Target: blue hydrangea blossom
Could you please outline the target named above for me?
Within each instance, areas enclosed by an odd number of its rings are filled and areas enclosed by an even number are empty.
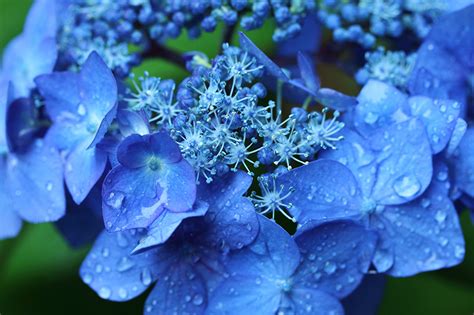
[[[91,252],[85,260],[81,268],[81,276],[84,282],[96,291],[100,297],[115,301],[129,300],[139,295],[158,280],[157,284],[148,297],[145,307],[145,313],[166,313],[171,311],[201,314],[207,306],[209,293],[214,289],[219,279],[228,273],[223,262],[230,252],[241,249],[253,242],[259,230],[257,217],[250,201],[242,196],[250,184],[250,177],[242,172],[230,173],[221,179],[210,184],[199,184],[197,199],[208,204],[207,214],[202,217],[185,219],[167,242],[145,251],[138,250],[135,255],[130,255],[146,234],[143,229],[109,233],[104,231],[98,238]]]
[[[231,271],[230,275],[214,292],[209,302],[208,314],[239,314],[243,312],[257,312],[263,314],[293,313],[298,314],[344,314],[343,309],[338,300],[350,294],[360,282],[364,273],[368,270],[375,246],[377,236],[351,221],[337,221],[322,224],[308,223],[292,238],[279,225],[259,215],[260,232],[255,242],[245,249],[230,256],[228,266]]]
[[[46,110],[53,123],[49,129],[46,138],[60,150],[65,152],[65,180],[69,191],[77,204],[82,202],[104,171],[108,155],[96,146],[103,138],[117,111],[117,86],[114,76],[99,56],[92,52],[79,73],[67,72],[57,72],[47,75],[42,75],[35,80],[40,92],[45,99]]]

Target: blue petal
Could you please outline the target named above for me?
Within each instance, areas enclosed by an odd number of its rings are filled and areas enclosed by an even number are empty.
[[[319,155],[319,159],[328,159],[337,161],[349,168],[356,178],[362,191],[364,196],[370,196],[375,179],[376,167],[375,163],[376,156],[365,139],[355,132],[348,128],[344,128],[340,135],[344,137],[343,141],[338,142],[336,149],[332,150],[324,150]]]
[[[371,80],[363,87],[357,98],[358,104],[355,109],[354,124],[357,130],[364,136],[370,136],[375,130],[392,124],[396,122],[400,122],[409,119],[404,111],[407,109],[407,96],[391,85],[379,81]]]
[[[149,133],[149,125],[147,119],[143,117],[138,113],[130,110],[123,109],[119,109],[117,115],[117,122],[118,122],[121,134],[125,137],[135,134],[144,135]]]
[[[342,302],[343,303],[346,315],[374,315],[378,314],[378,310],[383,298],[385,286],[387,278],[384,274],[377,274],[375,275],[366,275],[357,289],[352,294],[345,298]]]
[[[310,163],[292,170],[279,176],[276,181],[278,186],[283,185],[283,190],[282,195],[294,190],[284,201],[287,205],[289,202],[292,206],[289,210],[294,217],[302,224],[311,219],[316,219],[320,220],[334,218],[341,218],[353,216],[359,213],[362,197],[357,181],[352,173],[347,167],[336,161],[321,159]]]
[[[220,245],[224,244],[231,249],[239,249],[253,241],[258,233],[259,227],[257,216],[254,207],[250,201],[242,196],[247,190],[251,183],[251,177],[242,171],[231,172],[217,179],[210,184],[202,184],[198,186],[199,189],[198,196],[209,204],[209,209],[206,218],[210,226],[205,237],[208,243],[213,244]]]
[[[358,102],[356,98],[351,96],[346,95],[335,90],[328,88],[320,88],[316,95],[318,102],[327,107],[335,110],[344,111],[348,110],[356,106]]]
[[[53,148],[48,146],[41,140],[36,140],[28,152],[21,154],[8,156],[7,176],[6,180],[8,184],[7,190],[12,198],[13,207],[22,218],[30,222],[35,223],[55,221],[64,215],[65,211],[65,202],[63,180],[62,160],[58,152]]]
[[[350,294],[358,286],[371,263],[377,240],[376,233],[369,231],[362,226],[352,221],[341,220],[320,224],[311,222],[304,225],[295,236],[295,240],[302,254],[302,261],[294,276],[295,282],[298,287],[318,289],[338,298],[342,298]]]
[[[117,85],[114,77],[111,71],[96,52],[92,52],[87,59],[80,72],[81,82],[81,94],[83,97],[88,123],[93,125],[97,128],[90,146],[93,146],[101,140],[107,130],[108,125],[110,124],[116,113],[117,91]]]
[[[32,41],[37,40],[39,41],[46,37],[56,38],[57,22],[55,11],[56,11],[56,1],[52,0],[44,0],[42,1],[36,1],[32,4],[25,22],[23,33],[28,39]]]
[[[80,78],[76,73],[68,72],[56,72],[48,75],[42,75],[36,78],[35,82],[40,92],[45,99],[45,107],[49,116],[55,123],[65,121],[70,121],[77,122],[84,119],[85,111],[85,106],[80,95],[80,86],[81,82]]]
[[[463,9],[444,16],[437,20],[428,36],[429,39],[441,45],[445,50],[454,55],[459,62],[464,66],[466,71],[472,70],[474,66],[474,61],[472,58],[473,47],[464,45],[472,39],[472,32],[473,28],[472,21],[474,17],[474,5],[471,5]]]
[[[414,199],[422,194],[426,189],[431,181],[432,173],[432,169],[431,148],[423,125],[418,119],[410,119],[410,120],[390,126],[376,133],[370,140],[373,150],[377,152],[377,166],[376,178],[371,197],[380,204],[400,204]]]
[[[55,147],[60,151],[68,152],[73,150],[76,146],[81,143],[84,138],[87,137],[85,129],[81,128],[83,126],[79,123],[76,123],[72,121],[63,121],[59,122],[56,122],[51,125],[46,134],[45,139],[46,142]]]
[[[22,34],[16,38],[9,44],[5,50],[3,58],[3,70],[15,84],[15,97],[25,97],[29,95],[29,90],[34,87],[33,80],[37,75],[48,73],[52,71],[56,61],[57,56],[56,33],[57,27],[55,9],[56,11],[55,1],[51,0],[46,0],[34,2],[28,14]]]
[[[427,97],[420,96],[417,96],[409,98],[408,103],[411,111],[411,115],[420,119],[423,123],[427,132],[433,153],[434,154],[441,152],[447,145],[450,139],[456,124],[458,118],[460,114],[460,105],[457,101],[443,100],[433,100]]]
[[[109,112],[108,111],[98,125],[95,134],[93,141],[89,144],[88,148],[92,148],[96,146],[103,138],[107,132],[109,127],[115,118],[116,117],[117,109],[117,105],[114,105]],[[88,129],[90,128],[90,124],[89,122],[86,128],[89,132],[92,132]]]
[[[101,140],[114,117],[116,113],[117,89],[117,85],[114,77],[112,73],[96,53],[92,52],[87,59],[82,68],[79,74],[70,72],[60,73],[55,73],[38,77],[35,81],[41,93],[45,97],[46,108],[51,118],[55,123],[62,122],[81,123],[76,128],[80,129],[84,132],[82,136],[82,140],[87,141],[89,146],[93,146]]]
[[[114,301],[124,301],[132,299],[146,290],[151,284],[157,280],[157,272],[162,271],[157,267],[161,258],[156,251],[150,251],[145,253],[131,256],[129,254],[132,248],[138,243],[139,232],[125,232],[109,233],[104,231],[98,238],[88,255],[83,262],[80,269],[80,275],[83,281],[93,289],[101,298]]]
[[[102,194],[103,200],[103,214],[107,229],[116,231],[131,228],[148,227],[161,215],[165,208],[169,211],[180,212],[190,209],[194,203],[196,194],[194,171],[187,161],[183,160],[179,163],[166,164],[164,168],[159,170],[153,170],[147,167],[132,169],[127,168],[121,165],[116,166],[107,176],[105,180]]]
[[[382,249],[378,254],[379,261],[393,260],[393,264],[387,273],[393,276],[402,277],[410,276],[418,273],[452,266],[460,263],[464,256],[464,240],[460,227],[457,213],[452,203],[445,194],[445,188],[436,179],[426,192],[419,198],[409,203],[399,206],[387,206],[381,213],[371,220],[371,224],[378,232],[381,241],[378,247]]]
[[[178,144],[171,138],[167,132],[158,132],[149,136],[149,140],[151,147],[153,153],[158,157],[166,161],[166,163],[172,163],[179,162],[182,158]]]
[[[148,227],[164,210],[166,200],[162,199],[163,193],[163,188],[156,182],[161,178],[158,173],[140,169],[129,169],[119,165],[112,169],[106,177],[102,191],[103,209],[103,215],[106,228],[112,231],[118,231],[127,229]]]
[[[8,193],[7,188],[7,183],[4,179],[6,178],[6,167],[4,158],[0,156],[0,178],[3,178],[0,182],[0,240],[2,239],[14,237],[20,232],[22,225],[22,220],[18,215],[13,209],[11,197]]]
[[[168,164],[164,173],[162,181],[158,183],[162,188],[163,186],[167,194],[167,199],[166,208],[173,212],[182,212],[192,208],[196,198],[196,179],[194,169],[187,161],[183,159],[180,162],[172,164]]]
[[[258,216],[260,227],[260,231],[255,240],[250,246],[231,257],[229,264],[229,269],[236,274],[258,277],[266,277],[272,279],[287,279],[292,276],[300,263],[300,252],[295,242],[286,231],[274,222],[259,214]]]
[[[472,59],[473,49],[472,45],[465,45],[465,43],[470,41],[472,36],[472,21],[474,17],[474,4],[461,10],[440,17],[433,26],[425,41],[417,53],[417,61],[411,75],[409,82],[409,87],[411,94],[420,94],[437,98],[452,99],[465,103],[469,91],[469,87],[467,78],[472,71],[474,64]]]
[[[182,160],[182,156],[180,152],[178,144],[165,132],[159,132],[152,134],[143,136],[135,134],[127,137],[117,149],[117,157],[120,163],[125,166],[131,168],[141,167],[148,163],[148,159],[154,156],[165,164],[175,163]]]
[[[280,290],[271,280],[264,277],[259,278],[255,277],[240,276],[236,275],[225,280],[213,293],[210,297],[207,312],[206,314],[213,315],[229,315],[249,314],[253,313],[261,315],[273,315],[277,312],[281,298],[281,294]]]
[[[467,130],[458,147],[454,152],[454,156],[451,163],[454,168],[454,172],[455,182],[458,187],[464,192],[474,198],[474,128],[470,126]]]
[[[207,304],[207,289],[205,283],[199,274],[195,273],[193,269],[187,265],[179,264],[170,267],[165,276],[159,279],[159,283],[152,290],[145,303],[145,313],[156,314],[204,314]]]
[[[452,133],[451,139],[449,141],[448,146],[446,150],[446,154],[449,156],[453,154],[455,150],[459,145],[462,140],[467,129],[467,123],[464,119],[460,118],[459,117],[456,121],[453,132]]]
[[[137,134],[133,134],[122,140],[122,141],[117,148],[117,159],[120,164],[128,168],[137,168],[145,166],[148,162],[148,158],[152,157],[152,152],[151,147],[149,143],[149,137],[144,137]]]
[[[283,292],[278,282],[289,279],[299,264],[300,256],[297,246],[288,233],[275,223],[258,214],[260,225],[260,232],[252,245],[232,255],[226,265],[233,276],[226,279],[213,293],[209,302],[209,309],[211,314],[236,314],[237,310],[242,311],[258,311],[258,314],[274,314],[278,308]]]
[[[319,90],[320,86],[320,82],[319,78],[315,72],[314,73],[313,65],[306,55],[300,52],[298,52],[297,58],[298,62],[298,66],[300,71],[301,78],[302,78],[307,88],[315,93]]]
[[[442,99],[455,99],[461,102],[465,102],[465,98],[467,94],[465,82],[465,75],[463,66],[448,52],[440,45],[428,39],[422,45],[418,51],[415,66],[409,79],[408,84],[409,91],[413,95],[422,95]]]
[[[57,47],[54,39],[48,38],[38,43],[33,43],[22,34],[11,41],[5,49],[3,57],[3,70],[14,85],[14,92],[15,98],[20,97],[28,97],[31,89],[34,87],[34,80],[38,75],[50,73],[53,69],[57,58]]]
[[[0,152],[6,152],[9,150],[8,146],[6,126],[7,121],[6,120],[7,112],[8,104],[9,106],[8,94],[10,88],[8,82],[2,77],[0,72]]]
[[[280,80],[285,82],[289,80],[289,77],[283,72],[281,68],[277,65],[247,37],[244,33],[240,32],[239,34],[240,44],[241,48],[249,53],[255,57],[258,63],[264,66],[266,72]]]
[[[87,142],[83,142],[76,147],[67,157],[65,165],[65,181],[69,191],[75,203],[80,204],[87,196],[92,188],[103,174],[107,161],[107,154],[104,152],[96,148],[91,148],[87,149]]]
[[[1,211],[0,216],[1,220],[0,221],[0,240],[17,236],[21,229],[22,225],[22,220],[14,210],[13,212],[11,205],[8,204],[6,198],[8,197],[3,194],[0,196],[2,199],[0,202]]]
[[[144,250],[165,243],[179,226],[183,220],[187,218],[196,217],[205,215],[208,209],[208,203],[197,201],[191,210],[184,212],[172,212],[165,209],[162,215],[148,227],[147,231],[145,236],[141,238],[139,244],[134,248],[132,253],[142,252]]]
[[[343,315],[344,311],[342,306],[340,302],[333,296],[322,291],[320,291],[313,289],[296,287],[291,293],[291,297],[293,301],[292,310],[293,308],[296,314],[327,315],[328,314],[339,315]]]

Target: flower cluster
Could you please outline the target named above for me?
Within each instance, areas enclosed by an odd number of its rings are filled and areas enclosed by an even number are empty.
[[[336,121],[337,111],[331,119],[326,118],[326,111],[309,113],[304,108],[296,108],[289,117],[284,118],[281,109],[283,84],[279,84],[277,101],[270,101],[264,106],[258,104],[267,94],[265,86],[256,80],[261,78],[265,68],[247,51],[224,44],[223,53],[211,62],[198,53],[189,61],[189,66],[193,71],[193,75],[182,81],[174,96],[175,86],[174,82],[153,77],[146,74],[135,83],[135,91],[125,98],[132,110],[145,112],[148,119],[155,128],[167,130],[179,145],[185,159],[191,163],[198,174],[198,183],[201,176],[208,183],[217,175],[226,173],[229,169],[235,171],[242,166],[251,176],[259,166],[283,165],[291,170],[293,164],[304,164],[314,159],[316,153],[322,148],[335,148],[334,143],[342,139],[337,134],[344,125]],[[242,37],[243,41],[248,41],[247,37]]]
[[[90,1],[82,0],[69,3],[61,3],[61,18],[63,22],[61,29],[59,41],[65,66],[71,65],[75,66],[83,64],[90,52],[95,51],[99,52],[108,66],[120,75],[125,75],[140,61],[140,54],[130,46],[138,47],[146,52],[169,39],[178,37],[185,29],[190,38],[198,38],[202,31],[213,32],[221,21],[228,27],[229,37],[239,20],[242,28],[249,30],[260,28],[266,20],[272,18],[277,24],[273,37],[274,41],[281,41],[294,36],[300,31],[303,18],[315,9],[315,1],[251,1],[247,0],[239,1],[211,1],[207,0],[189,1],[162,0],[110,1],[96,0]]]
[[[404,277],[461,264],[466,250],[455,204],[474,208],[474,139],[472,91],[473,47],[464,45],[471,37],[474,4],[449,14],[446,1],[319,1],[319,19],[334,32],[336,41],[349,38],[369,48],[375,44],[374,35],[395,41],[407,29],[424,38],[417,52],[378,50],[366,53],[367,64],[355,75],[362,88],[355,98],[322,85],[309,50],[291,55],[289,70],[278,65],[242,32],[239,47],[230,45],[226,36],[219,54],[210,58],[199,51],[175,56],[162,44],[185,29],[195,38],[202,30],[212,32],[220,20],[230,27],[239,21],[244,29],[259,28],[269,16],[277,21],[273,39],[280,42],[302,31],[294,43],[308,47],[301,38],[314,36],[312,29],[300,28],[303,18],[317,6],[311,1],[75,1],[36,0],[22,32],[4,51],[0,80],[0,239],[17,236],[23,222],[54,222],[73,247],[96,240],[80,269],[80,278],[102,298],[113,301],[129,301],[151,288],[144,309],[144,314],[344,314],[342,299],[362,293],[373,274]],[[179,82],[145,73],[137,78],[131,69],[153,55],[181,61],[189,75]],[[355,23],[369,21],[367,33]],[[135,56],[132,45],[141,46]]]

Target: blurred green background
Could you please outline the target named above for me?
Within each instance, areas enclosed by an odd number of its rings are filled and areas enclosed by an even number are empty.
[[[17,238],[0,242],[0,315],[69,314],[141,314],[146,293],[139,298],[126,303],[115,303],[102,300],[80,280],[78,274],[79,266],[89,248],[73,250],[64,242],[52,224],[26,225]],[[466,257],[464,263],[454,268],[422,274],[409,278],[389,279],[380,310],[381,315],[415,314],[446,315],[474,315],[474,228],[466,212],[461,219],[466,240]],[[0,52],[4,49],[9,40],[21,32],[23,22],[32,0],[0,0]],[[332,87],[353,94],[357,92],[355,85],[349,78],[330,65],[319,65],[318,69],[324,86]],[[184,37],[173,41],[168,45],[181,50],[201,50],[212,56],[217,52],[220,33],[204,35],[199,41],[189,41]],[[166,78],[180,79],[186,74],[183,70],[162,61],[148,61],[136,71],[153,69],[151,73]],[[265,29],[254,32],[250,36],[270,53],[272,49],[270,25],[266,25]]]

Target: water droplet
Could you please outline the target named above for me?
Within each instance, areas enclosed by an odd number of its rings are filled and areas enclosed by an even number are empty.
[[[118,232],[116,238],[117,238],[117,242],[120,247],[124,248],[128,246],[128,242],[127,238],[122,234],[124,233]]]
[[[119,209],[122,206],[125,196],[123,193],[119,192],[110,192],[110,193],[107,199],[106,200],[106,204],[111,207],[115,209]]]
[[[448,177],[448,173],[445,171],[439,171],[437,174],[437,179],[440,181],[445,181]]]
[[[100,288],[98,293],[101,298],[106,299],[110,298],[112,292],[111,291],[108,287],[103,287],[101,288]]]
[[[101,273],[103,270],[103,266],[101,264],[97,264],[95,268],[95,272],[97,273]]]
[[[83,281],[87,284],[88,284],[92,283],[93,279],[93,278],[92,274],[88,273],[85,273],[83,276]]]
[[[152,276],[151,273],[148,268],[144,268],[141,273],[140,277],[143,284],[143,285],[147,286],[151,284],[152,280]]]
[[[455,250],[455,257],[459,258],[460,259],[464,257],[465,251],[464,247],[460,246],[461,245],[456,245]]]
[[[48,182],[46,185],[46,190],[48,191],[52,191],[53,187],[53,183],[52,182]]]
[[[364,120],[367,124],[373,125],[372,124],[376,123],[379,118],[380,117],[376,114],[371,112],[369,112],[365,115]]]
[[[421,206],[424,208],[428,208],[430,206],[431,202],[429,199],[425,198],[424,197],[421,201]]]
[[[439,240],[440,245],[444,247],[449,243],[449,240],[448,239],[444,237],[440,237]]]
[[[122,272],[124,272],[130,270],[135,264],[132,260],[125,256],[118,261],[117,266],[117,271]]]
[[[333,262],[329,261],[327,261],[324,266],[324,271],[328,274],[332,274],[336,271],[337,267]]]
[[[86,106],[85,108],[84,104],[80,103],[77,108],[77,112],[80,116],[84,116],[86,113]]]
[[[435,217],[436,221],[440,224],[444,222],[447,216],[447,214],[445,212],[441,211],[437,211],[435,215]]]
[[[108,257],[110,252],[108,248],[104,247],[101,252],[103,257],[106,257],[104,258]]]
[[[316,255],[315,254],[311,254],[309,255],[308,256],[308,260],[313,261],[316,259]]]
[[[415,177],[411,175],[407,176],[403,176],[399,178],[394,182],[393,187],[396,193],[401,197],[408,198],[413,196],[420,191],[421,187],[420,183],[419,182],[416,177]]]
[[[192,303],[195,305],[201,305],[203,302],[203,296],[199,294],[196,294],[193,298]]]
[[[123,288],[119,288],[118,293],[119,297],[122,299],[126,299],[128,295],[128,294],[127,290]]]

